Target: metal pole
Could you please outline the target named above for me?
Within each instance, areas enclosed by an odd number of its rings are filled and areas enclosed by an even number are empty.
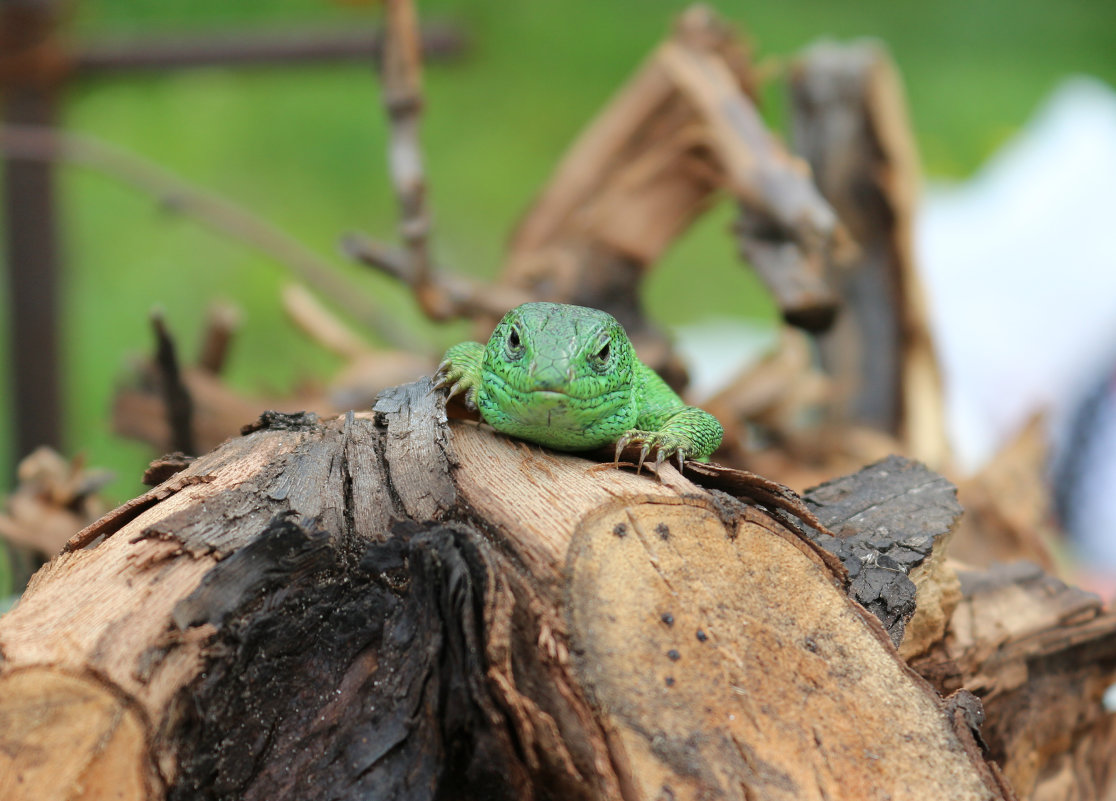
[[[61,446],[61,419],[58,321],[58,279],[60,253],[52,171],[49,164],[9,159],[3,163],[2,191],[6,273],[8,282],[9,392],[12,402],[14,457],[21,458],[39,445]],[[5,2],[0,17],[0,75],[3,79],[2,116],[4,123],[26,125],[54,125],[57,115],[57,61],[50,56],[56,46],[52,36],[55,19],[49,4],[44,2]]]

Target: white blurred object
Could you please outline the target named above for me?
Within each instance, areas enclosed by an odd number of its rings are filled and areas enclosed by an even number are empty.
[[[955,187],[937,187],[926,193],[916,231],[917,253],[932,307],[932,322],[945,377],[949,425],[956,454],[966,470],[978,469],[1038,409],[1051,409],[1055,419],[1062,418],[1116,348],[1116,92],[1095,79],[1073,78],[1063,83],[1016,138],[1003,148],[972,180]]]
[[[1104,380],[1114,372],[1116,353],[1116,92],[1096,79],[1072,78],[1062,84],[1014,140],[1004,147],[973,179],[957,187],[936,187],[926,194],[917,226],[916,249],[930,301],[932,322],[945,379],[948,422],[955,454],[966,472],[980,468],[1037,410],[1048,411],[1054,443],[1072,462],[1063,486],[1077,523],[1066,519],[1088,559],[1116,566],[1116,385]]]

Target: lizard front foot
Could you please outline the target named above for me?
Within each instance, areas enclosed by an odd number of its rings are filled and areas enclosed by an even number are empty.
[[[472,412],[477,410],[476,396],[481,383],[480,361],[483,355],[483,346],[474,342],[465,342],[450,348],[435,372],[433,385],[435,389],[448,387],[447,401],[459,393],[464,393],[464,403]]]
[[[685,458],[692,449],[692,443],[687,437],[669,432],[630,429],[617,441],[614,462],[618,463],[623,450],[630,445],[637,445],[641,446],[637,464],[637,474],[640,473],[648,455],[653,451],[655,452],[654,473],[658,474],[663,463],[672,457],[676,459],[679,472],[683,471]]]

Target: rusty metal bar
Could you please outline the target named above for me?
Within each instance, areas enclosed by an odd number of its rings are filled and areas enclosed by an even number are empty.
[[[73,70],[82,77],[105,73],[141,70],[165,70],[192,67],[225,66],[284,66],[310,62],[353,61],[369,64],[378,63],[382,57],[383,33],[377,29],[361,29],[284,32],[239,32],[235,34],[173,35],[151,36],[143,39],[127,38],[80,42],[74,45],[70,63]],[[425,57],[448,59],[459,56],[466,48],[466,39],[458,29],[448,24],[428,24],[421,30],[421,46]]]
[[[7,379],[12,405],[14,460],[20,459],[40,445],[61,446],[61,397],[59,359],[58,292],[60,256],[59,235],[51,165],[5,158],[1,185],[9,314],[7,318],[10,359]],[[54,8],[50,2],[27,1],[4,4],[0,13],[0,99],[4,124],[49,125],[56,124],[58,75]],[[10,477],[14,461],[3,470]]]
[[[9,306],[8,329],[11,364],[9,380],[13,382],[14,457],[18,460],[40,445],[61,446],[58,314],[59,235],[52,170],[49,164],[10,159],[4,162],[3,186],[5,235]],[[21,89],[5,93],[3,115],[5,122],[46,125],[54,123],[55,105],[53,97],[35,90]]]

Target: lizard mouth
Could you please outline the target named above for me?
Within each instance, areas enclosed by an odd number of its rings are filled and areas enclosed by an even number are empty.
[[[504,409],[505,413],[523,425],[550,428],[555,426],[568,427],[576,423],[570,417],[573,397],[565,392],[547,389],[521,392],[517,398]]]

